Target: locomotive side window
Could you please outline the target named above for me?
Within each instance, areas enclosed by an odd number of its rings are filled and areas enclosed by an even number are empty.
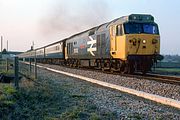
[[[74,45],[77,45],[77,41],[76,42],[75,40]]]
[[[117,25],[116,30],[116,35],[118,36],[122,36],[123,34],[123,30],[122,25]]]
[[[116,27],[117,26],[113,26],[111,27],[111,31],[112,35],[111,33],[112,36],[116,36],[116,29],[115,31]]]
[[[89,31],[89,36],[90,36],[95,34],[95,29]]]

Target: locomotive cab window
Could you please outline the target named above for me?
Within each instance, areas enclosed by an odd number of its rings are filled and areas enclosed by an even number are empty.
[[[125,23],[124,26],[125,34],[155,34],[159,35],[159,32],[157,24],[153,23],[142,23],[128,22],[130,23]]]
[[[123,34],[123,30],[122,25],[117,25],[116,30],[116,35],[118,36],[122,36]]]

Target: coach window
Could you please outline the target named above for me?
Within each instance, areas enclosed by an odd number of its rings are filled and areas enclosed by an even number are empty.
[[[56,46],[56,50],[59,50],[59,46]]]
[[[117,25],[116,30],[116,35],[118,36],[122,36],[123,34],[123,32],[122,25]]]

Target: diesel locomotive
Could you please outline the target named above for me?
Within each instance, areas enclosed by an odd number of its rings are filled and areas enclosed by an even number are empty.
[[[64,39],[52,44],[33,50],[23,53],[19,55],[20,58],[29,59],[36,58],[38,62],[48,63],[61,64],[73,67],[79,67],[83,66],[95,68],[104,70],[117,71],[123,73],[127,73],[132,74],[135,72],[140,72],[145,73],[151,70],[151,68],[156,61],[160,53],[160,38],[158,26],[154,21],[154,17],[150,15],[142,14],[133,14],[121,17],[112,21],[98,26],[82,32],[74,35],[68,38]]]

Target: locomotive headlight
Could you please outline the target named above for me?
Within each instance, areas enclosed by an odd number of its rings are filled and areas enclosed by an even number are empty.
[[[142,43],[145,44],[146,44],[146,40],[143,40]]]

